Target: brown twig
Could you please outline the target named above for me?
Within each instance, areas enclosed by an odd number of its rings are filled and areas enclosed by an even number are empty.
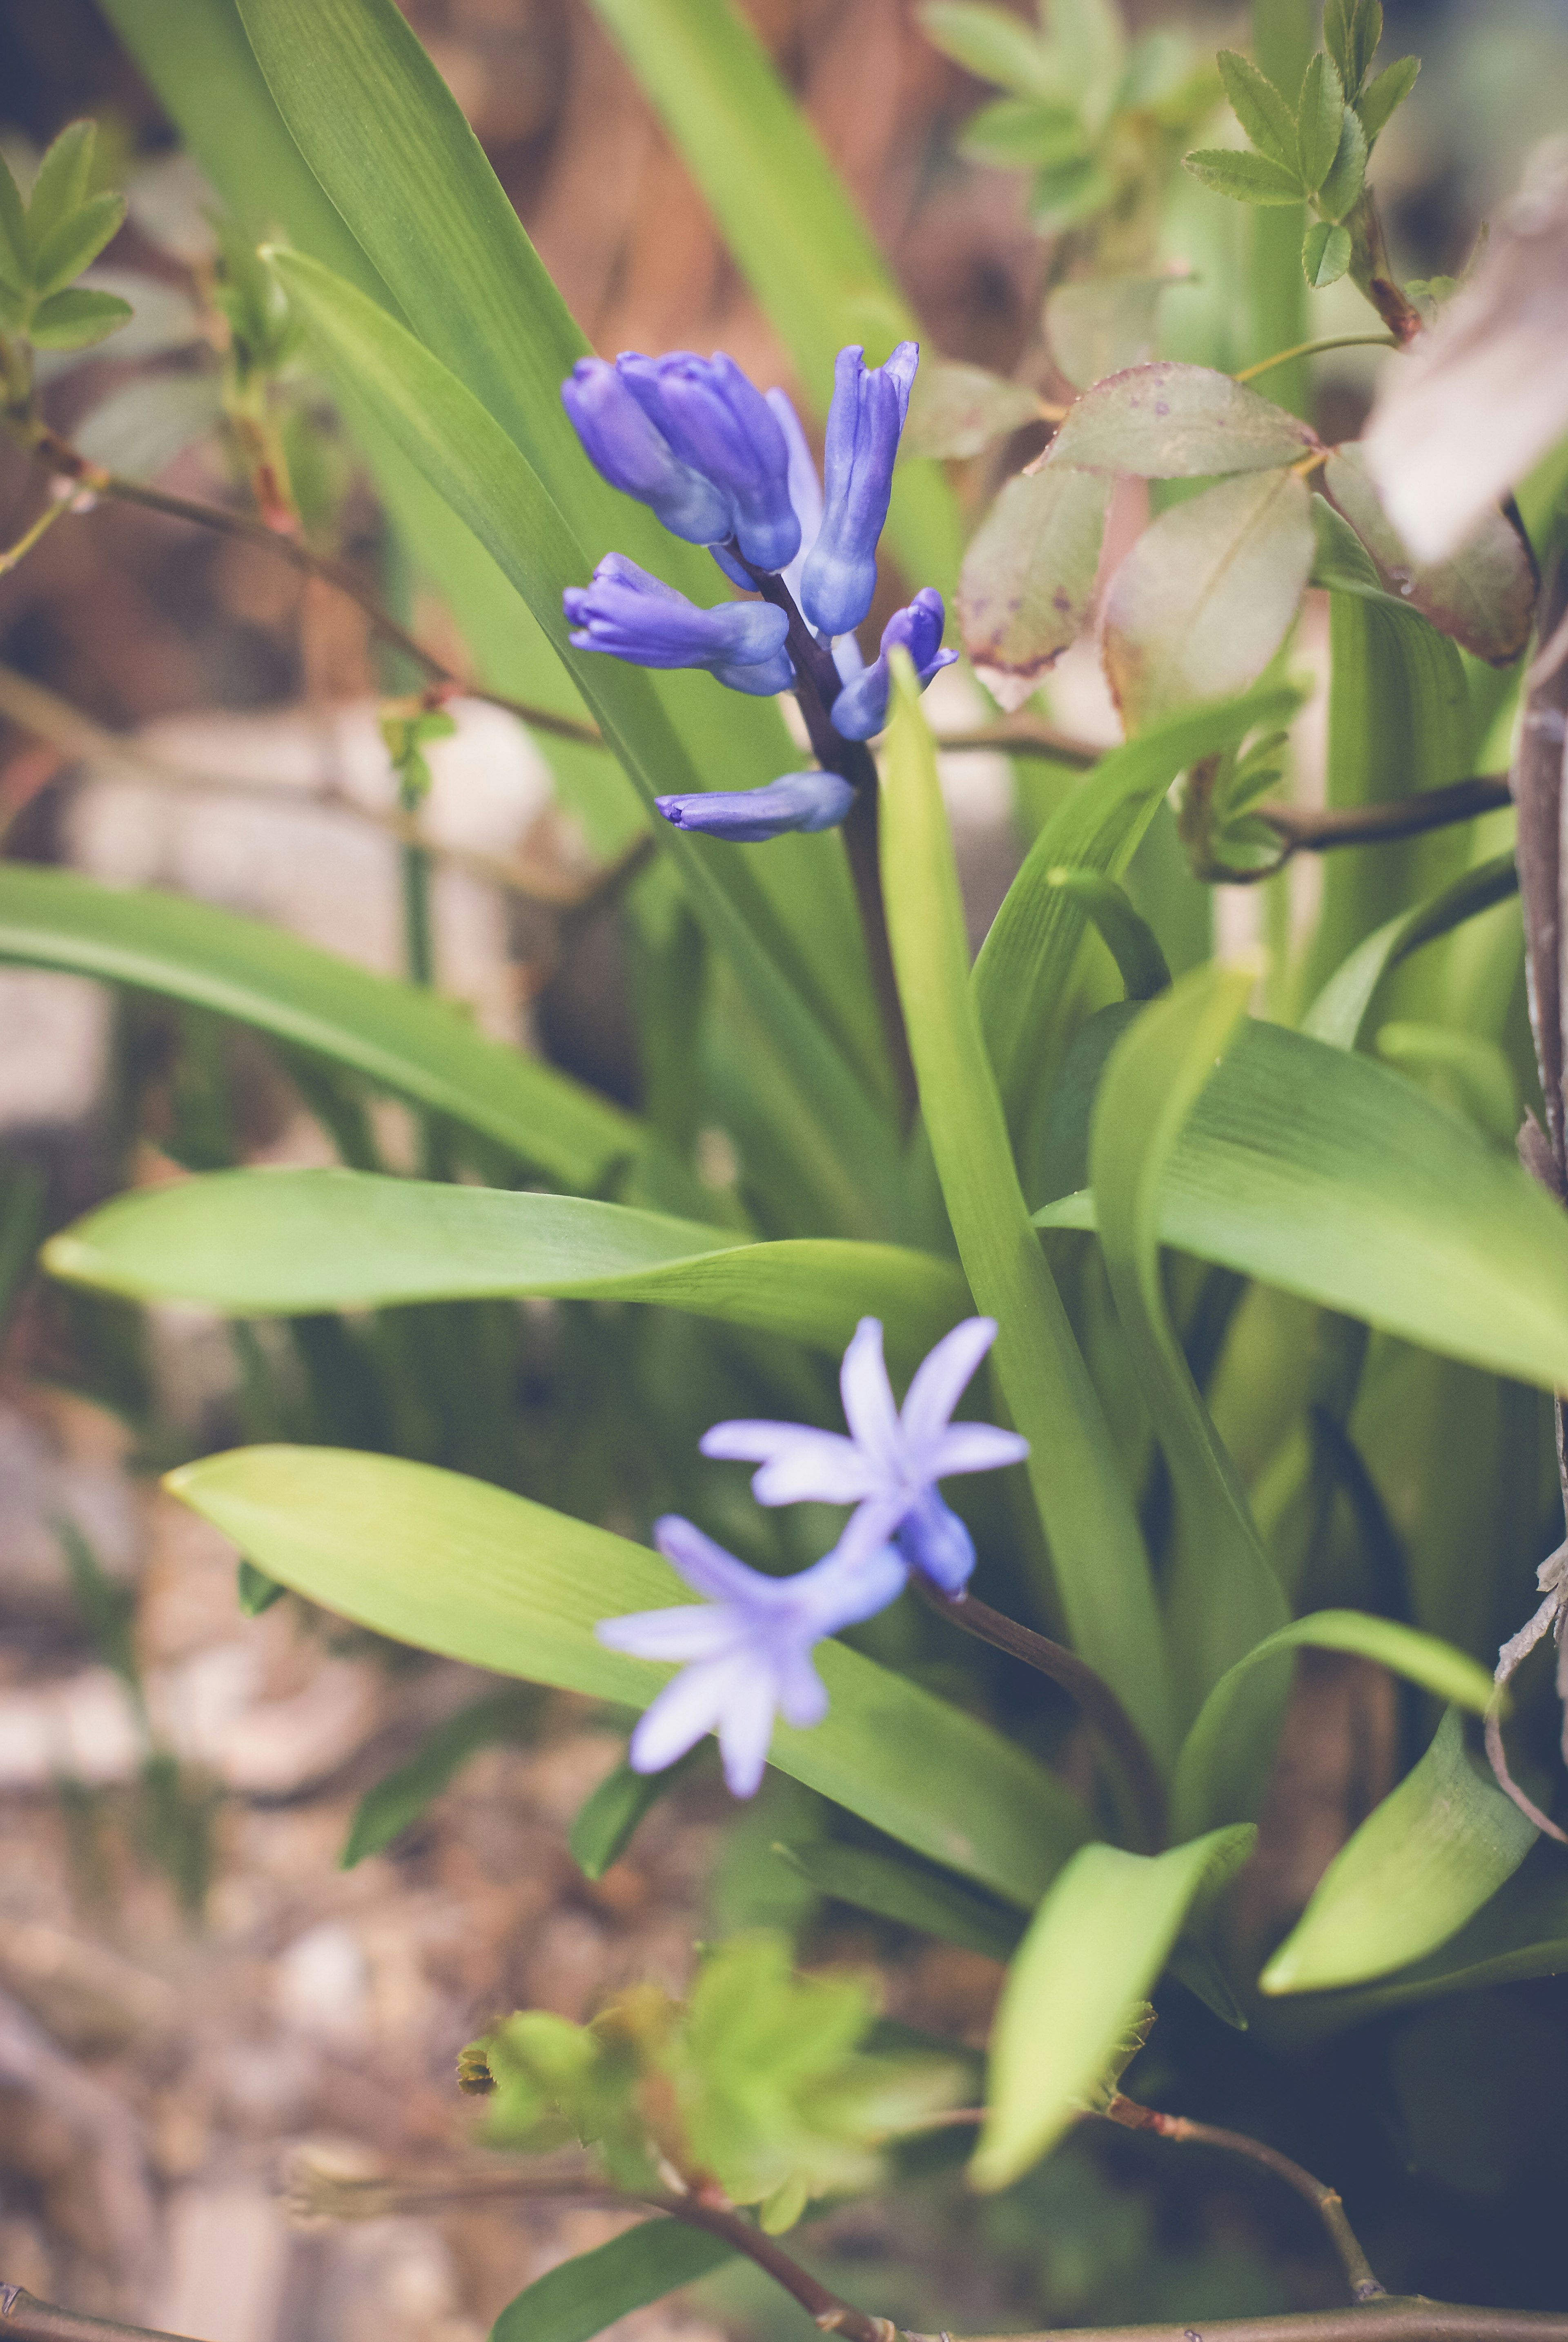
[[[41,2300],[16,2286],[0,2283],[0,2330],[10,2342],[189,2342],[189,2337],[171,2337],[158,2329],[148,2329],[119,2321],[75,2313]]]
[[[355,601],[381,639],[401,651],[446,690],[504,708],[538,732],[597,747],[604,744],[595,726],[486,688],[462,676],[391,616],[349,565],[314,551],[299,538],[245,515],[145,485],[94,465],[61,435],[41,425],[30,441],[32,451],[55,476],[77,482],[93,495],[111,497],[274,552],[304,575],[322,580]]]
[[[859,2310],[822,2284],[790,2256],[778,2243],[735,2210],[692,2196],[647,2196],[650,2207],[724,2240],[769,2275],[808,2312],[820,2331],[845,2336],[847,2342],[897,2342],[898,2330],[889,2319]]]
[[[1358,2304],[1388,2298],[1349,2223],[1339,2194],[1281,2152],[1251,2137],[1145,2107],[1117,2093],[1101,2112],[1101,2118],[1127,2128],[1148,2132],[1167,2139],[1212,2147],[1243,2157],[1271,2171],[1312,2206],[1321,2218],[1342,2265],[1353,2301]]]
[[[985,752],[1003,753],[1017,757],[1047,759],[1079,769],[1089,769],[1107,752],[1104,748],[1031,717],[1020,716],[984,726],[934,734],[934,746],[942,753]]]
[[[948,1596],[917,1571],[914,1582],[930,1607],[968,1633],[1030,1666],[1069,1692],[1113,1759],[1126,1786],[1143,1852],[1155,1852],[1164,1844],[1166,1811],[1164,1786],[1142,1735],[1114,1690],[1093,1667],[1063,1646],[997,1611],[968,1593]]]
[[[1206,2321],[1200,2327],[1179,2324],[1053,2329],[1047,2334],[1013,2334],[1006,2337],[934,2337],[906,2330],[904,2342],[1563,2342],[1568,2336],[1568,2313],[1519,2311],[1432,2302],[1419,2297],[1384,2296],[1371,2303],[1342,2309]]]
[[[1251,809],[1251,816],[1266,823],[1281,839],[1279,857],[1262,868],[1239,868],[1200,857],[1196,874],[1209,884],[1254,885],[1280,871],[1296,852],[1323,853],[1343,846],[1375,844],[1413,836],[1507,807],[1512,801],[1507,775],[1479,776],[1404,797],[1345,807],[1315,809],[1266,802]]]

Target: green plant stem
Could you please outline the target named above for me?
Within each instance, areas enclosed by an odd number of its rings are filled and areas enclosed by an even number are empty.
[[[1027,1627],[968,1594],[946,1595],[918,1571],[913,1579],[921,1596],[933,1610],[966,1632],[1032,1666],[1070,1693],[1100,1740],[1124,1787],[1138,1851],[1154,1853],[1165,1843],[1166,1809],[1164,1786],[1141,1733],[1113,1689],[1093,1667],[1064,1646]]]
[[[1364,346],[1391,348],[1402,346],[1396,336],[1381,335],[1350,334],[1304,341],[1237,371],[1232,378],[1240,383],[1247,383],[1273,369],[1293,362],[1343,348]]]
[[[54,497],[11,546],[0,552],[0,576],[14,570],[45,535],[68,507],[68,498]]]
[[[1382,318],[1400,346],[1408,345],[1422,332],[1423,321],[1419,312],[1395,281],[1386,251],[1380,216],[1371,187],[1365,188],[1343,223],[1351,234],[1352,252],[1349,272],[1353,280]]]

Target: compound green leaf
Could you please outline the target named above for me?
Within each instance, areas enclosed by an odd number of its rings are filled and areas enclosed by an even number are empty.
[[[895,663],[894,709],[883,775],[882,867],[893,954],[919,1086],[924,1121],[962,1262],[977,1307],[999,1322],[993,1362],[1014,1426],[1031,1443],[1029,1471],[1074,1646],[1137,1714],[1153,1749],[1169,1754],[1174,1728],[1163,1636],[1148,1563],[1110,1432],[1024,1205],[968,977],[963,909],[932,743],[906,663]]]
[[[1546,1388],[1568,1388],[1568,1221],[1543,1190],[1466,1122],[1424,1097],[1413,1084],[1368,1059],[1263,1023],[1249,1022],[1202,1093],[1173,1151],[1159,1190],[1160,1242],[1247,1274],[1438,1351]],[[1093,1197],[1064,1196],[1034,1215],[1039,1226],[1093,1226]]]
[[[643,1125],[551,1067],[483,1037],[461,1011],[424,991],[357,967],[262,923],[191,899],[106,887],[65,871],[10,862],[0,864],[0,960],[91,976],[201,1006],[348,1066],[398,1095],[496,1141],[520,1159],[567,1186],[596,1190],[647,1144]]]
[[[490,1485],[401,1459],[329,1449],[274,1446],[235,1450],[182,1468],[168,1478],[171,1491],[222,1530],[265,1573],[341,1616],[394,1639],[494,1670],[642,1709],[673,1670],[604,1649],[593,1632],[598,1619],[689,1599],[689,1590],[657,1553]],[[770,1761],[934,1861],[1027,1908],[1088,1833],[1087,1818],[1067,1791],[1022,1751],[933,1695],[833,1641],[815,1655],[832,1705],[825,1721],[808,1730],[777,1726]]]
[[[1300,1921],[1263,1969],[1259,1985],[1266,1995],[1283,1995],[1342,1987],[1391,1973],[1445,1944],[1520,1867],[1539,1833],[1496,1785],[1488,1767],[1466,1747],[1461,1715],[1450,1707],[1423,1758],[1360,1827],[1330,1864]]]
[[[1307,229],[1303,246],[1303,266],[1306,283],[1313,289],[1324,289],[1346,275],[1352,256],[1352,241],[1348,229],[1335,224],[1316,222]]]
[[[1296,161],[1296,120],[1287,101],[1272,81],[1249,59],[1232,50],[1220,50],[1215,62],[1230,105],[1246,135],[1262,154],[1286,172],[1294,170]]]
[[[977,77],[1025,95],[1051,101],[1062,97],[1059,81],[1044,43],[1016,16],[993,5],[977,5],[977,0],[932,0],[918,12],[921,27],[934,45]]]
[[[753,1245],[711,1227],[595,1200],[388,1177],[350,1170],[225,1171],[119,1196],[52,1240],[45,1266],[65,1279],[137,1299],[191,1303],[238,1316],[295,1315],[447,1299],[531,1295],[656,1302],[842,1350],[863,1314],[883,1317],[891,1352],[909,1369],[966,1310],[964,1278],[950,1262],[889,1246],[806,1240]]]
[[[1084,470],[1162,478],[1183,478],[1271,471],[1296,461],[1318,444],[1309,426],[1252,389],[1211,368],[1164,360],[1127,369],[1090,389],[1074,405],[1052,445],[1049,463]]]
[[[1320,51],[1310,59],[1303,82],[1297,122],[1297,155],[1303,182],[1307,194],[1315,194],[1331,170],[1339,146],[1344,109],[1344,92],[1333,59]]]
[[[1262,155],[1226,149],[1196,150],[1183,157],[1185,168],[1209,188],[1239,202],[1258,206],[1294,205],[1302,201],[1300,175],[1293,167],[1286,168]]]
[[[1150,1858],[1099,1843],[1083,1849],[1066,1865],[1037,1911],[1010,1972],[992,2034],[987,2117],[972,2170],[977,2187],[1000,2189],[1020,2176],[1063,2136],[1094,2088],[1134,2013],[1161,1975],[1192,1904],[1248,1855],[1256,1833],[1244,1826],[1221,1830]]]

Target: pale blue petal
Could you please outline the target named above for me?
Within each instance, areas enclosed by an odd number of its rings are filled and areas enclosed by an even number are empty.
[[[607,1619],[595,1626],[595,1638],[606,1647],[651,1661],[706,1660],[734,1646],[744,1635],[744,1624],[729,1604],[675,1606]]]
[[[758,1502],[769,1506],[810,1500],[828,1504],[854,1504],[874,1492],[879,1478],[868,1458],[855,1443],[837,1434],[805,1429],[794,1442],[771,1457],[754,1476],[751,1488]]]
[[[726,1784],[735,1797],[750,1797],[761,1784],[773,1729],[778,1686],[774,1666],[760,1656],[726,1662],[717,1727]]]
[[[934,1481],[950,1476],[997,1469],[1025,1459],[1030,1444],[1017,1434],[994,1426],[966,1423],[950,1426],[925,1451],[922,1459],[923,1468]]]
[[[759,1588],[765,1591],[771,1582],[724,1551],[694,1525],[679,1516],[663,1516],[654,1525],[654,1539],[659,1550],[693,1588],[713,1600],[749,1602],[756,1598]]]
[[[794,1728],[804,1729],[820,1723],[828,1711],[828,1693],[810,1658],[805,1653],[790,1651],[778,1663],[778,1703],[784,1720]]]
[[[934,1491],[928,1489],[907,1513],[897,1533],[896,1546],[904,1561],[949,1595],[962,1591],[973,1572],[975,1557],[974,1546],[965,1525]]]
[[[993,1342],[997,1329],[994,1319],[977,1316],[959,1324],[933,1348],[916,1371],[909,1388],[901,1417],[907,1446],[917,1454],[944,1432],[954,1409]]]
[[[901,1446],[899,1421],[884,1361],[882,1324],[874,1317],[862,1318],[845,1351],[841,1370],[841,1393],[845,1417],[851,1433],[879,1474],[891,1475],[898,1472]]]
[[[699,1451],[705,1456],[721,1459],[764,1462],[808,1432],[810,1427],[793,1423],[756,1419],[730,1419],[713,1426],[699,1440]]]
[[[845,1626],[861,1622],[885,1608],[903,1590],[907,1573],[904,1561],[892,1546],[884,1541],[866,1550],[843,1540],[822,1560],[787,1582],[794,1598],[789,1623],[793,1636],[805,1645],[829,1636]]]
[[[728,1657],[703,1662],[687,1667],[660,1692],[634,1728],[627,1756],[633,1770],[645,1774],[662,1770],[685,1754],[706,1732],[715,1729],[738,1674],[750,1665],[744,1658]]]

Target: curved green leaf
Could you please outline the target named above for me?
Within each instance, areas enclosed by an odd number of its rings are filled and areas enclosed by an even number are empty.
[[[484,1483],[399,1459],[327,1448],[243,1448],[184,1467],[168,1477],[170,1490],[231,1537],[260,1569],[321,1606],[388,1637],[497,1671],[643,1708],[673,1670],[605,1649],[593,1634],[599,1618],[689,1599],[689,1591],[656,1552]],[[934,1860],[1027,1907],[1088,1832],[1087,1818],[1064,1787],[1019,1749],[936,1697],[849,1648],[830,1641],[814,1655],[832,1702],[828,1718],[811,1730],[776,1727],[770,1761]]]
[[[0,960],[66,970],[165,995],[215,1011],[347,1066],[389,1090],[496,1141],[524,1162],[571,1186],[596,1189],[647,1144],[643,1125],[543,1063],[484,1038],[460,1010],[424,991],[369,972],[255,920],[197,901],[149,892],[107,888],[65,871],[7,862],[0,865]]]
[[[1172,1787],[1174,1826],[1188,1832],[1255,1816],[1263,1793],[1273,1738],[1289,1682],[1289,1668],[1267,1666],[1303,1646],[1348,1652],[1382,1665],[1437,1696],[1483,1715],[1493,1692],[1491,1676],[1478,1663],[1443,1640],[1400,1623],[1356,1610],[1323,1610],[1266,1636],[1213,1686],[1183,1744]]]
[[[1330,1864],[1300,1921],[1263,1969],[1259,1985],[1265,1994],[1281,1995],[1324,1989],[1388,1974],[1441,1947],[1482,1907],[1525,1858],[1539,1834],[1466,1747],[1459,1712],[1450,1707],[1423,1759],[1360,1827]]]
[[[1257,392],[1211,368],[1162,360],[1126,370],[1096,385],[1074,404],[1051,446],[1049,464],[1112,474],[1127,473],[1152,478],[1204,477],[1269,471],[1293,463],[1318,445],[1311,427]]]
[[[587,2342],[621,2317],[705,2275],[734,2257],[734,2248],[723,2239],[674,2219],[654,2217],[585,2253],[547,2269],[502,2310],[491,2330],[490,2342]]]
[[[864,344],[874,359],[920,332],[896,282],[807,119],[790,95],[753,29],[729,0],[594,0],[594,5],[652,102],[714,213],[721,234],[793,359],[817,415],[826,416],[837,350],[847,343]],[[943,472],[934,462],[902,463],[894,476],[886,535],[909,577],[952,595],[961,539],[956,505]]]
[[[1196,972],[1143,1012],[1114,1050],[1100,1086],[1091,1133],[1090,1165],[1100,1235],[1117,1311],[1138,1380],[1171,1473],[1176,1505],[1175,1536],[1168,1571],[1165,1616],[1176,1683],[1193,1704],[1238,1659],[1285,1621],[1284,1596],[1267,1562],[1239,1476],[1209,1416],[1168,1317],[1160,1264],[1160,1186],[1185,1121],[1242,1028],[1253,973],[1209,969]]]
[[[893,954],[920,1091],[923,1117],[962,1262],[977,1307],[998,1320],[994,1365],[1015,1427],[1032,1443],[1028,1467],[1074,1647],[1110,1682],[1140,1721],[1156,1754],[1172,1753],[1174,1724],[1163,1635],[1148,1563],[1110,1430],[1026,1212],[969,981],[963,908],[932,743],[907,666],[895,664],[894,709],[883,772],[882,870]]]
[[[407,1761],[376,1783],[357,1804],[338,1864],[345,1871],[385,1848],[420,1817],[473,1756],[497,1744],[533,1739],[539,1725],[537,1693],[512,1690],[476,1700],[428,1732]]]
[[[754,1245],[711,1227],[599,1201],[385,1177],[352,1170],[225,1171],[114,1199],[52,1240],[45,1263],[53,1275],[137,1299],[194,1303],[237,1316],[292,1315],[435,1300],[531,1295],[656,1302],[842,1350],[863,1314],[884,1318],[890,1353],[909,1370],[968,1306],[964,1278],[951,1263],[895,1246],[808,1240]]]
[[[562,591],[586,575],[592,564],[524,456],[458,379],[382,309],[314,262],[280,251],[275,262],[314,339],[351,384],[356,399],[465,521],[526,600],[648,806],[666,789],[704,786],[647,676],[622,661],[570,648]],[[744,873],[715,862],[714,842],[659,821],[660,845],[675,857],[694,913],[736,971],[769,1042],[793,1073],[800,1165],[834,1225],[872,1234],[889,1207],[894,1169],[887,1125],[764,942],[774,926],[764,900],[744,883]]]
[[[1357,1047],[1368,1010],[1383,978],[1423,945],[1441,938],[1461,924],[1516,893],[1519,880],[1511,851],[1469,869],[1433,898],[1396,916],[1358,946],[1323,986],[1302,1020],[1303,1033],[1346,1050]]]
[[[1151,1000],[1171,986],[1171,970],[1154,930],[1134,907],[1124,888],[1099,871],[1064,866],[1046,873],[1046,885],[1071,893],[1082,905],[1116,963],[1129,1001]]]
[[[992,2034],[987,2117],[972,2169],[975,2185],[990,2190],[1009,2185],[1061,2137],[1093,2092],[1131,2018],[1162,1973],[1189,1909],[1199,1895],[1246,1859],[1256,1833],[1244,1826],[1217,1832],[1150,1858],[1099,1843],[1084,1848],[1066,1865],[1035,1915],[1009,1974]]]
[[[1368,1058],[1255,1021],[1248,1024],[1201,1096],[1173,1152],[1159,1193],[1160,1242],[1238,1270],[1444,1353],[1547,1388],[1568,1388],[1568,1220],[1541,1188],[1470,1126]],[[1092,1227],[1093,1197],[1077,1194],[1035,1213],[1039,1227]]]
[[[1121,876],[1175,776],[1196,760],[1237,746],[1253,727],[1268,730],[1288,722],[1301,703],[1296,691],[1275,686],[1231,700],[1188,709],[1106,754],[1041,830],[996,916],[975,963],[972,981],[988,1050],[1014,1131],[1024,1122],[1040,1066],[1051,1063],[1061,1046],[1062,1006],[1068,994],[1072,966],[1089,920],[1080,897],[1050,883],[1054,869],[1070,866]]]
[[[883,1854],[824,1839],[794,1846],[778,1846],[774,1849],[823,1895],[999,1961],[1006,1961],[1016,1947],[1024,1927],[1016,1913],[984,1900],[952,1880]]]

